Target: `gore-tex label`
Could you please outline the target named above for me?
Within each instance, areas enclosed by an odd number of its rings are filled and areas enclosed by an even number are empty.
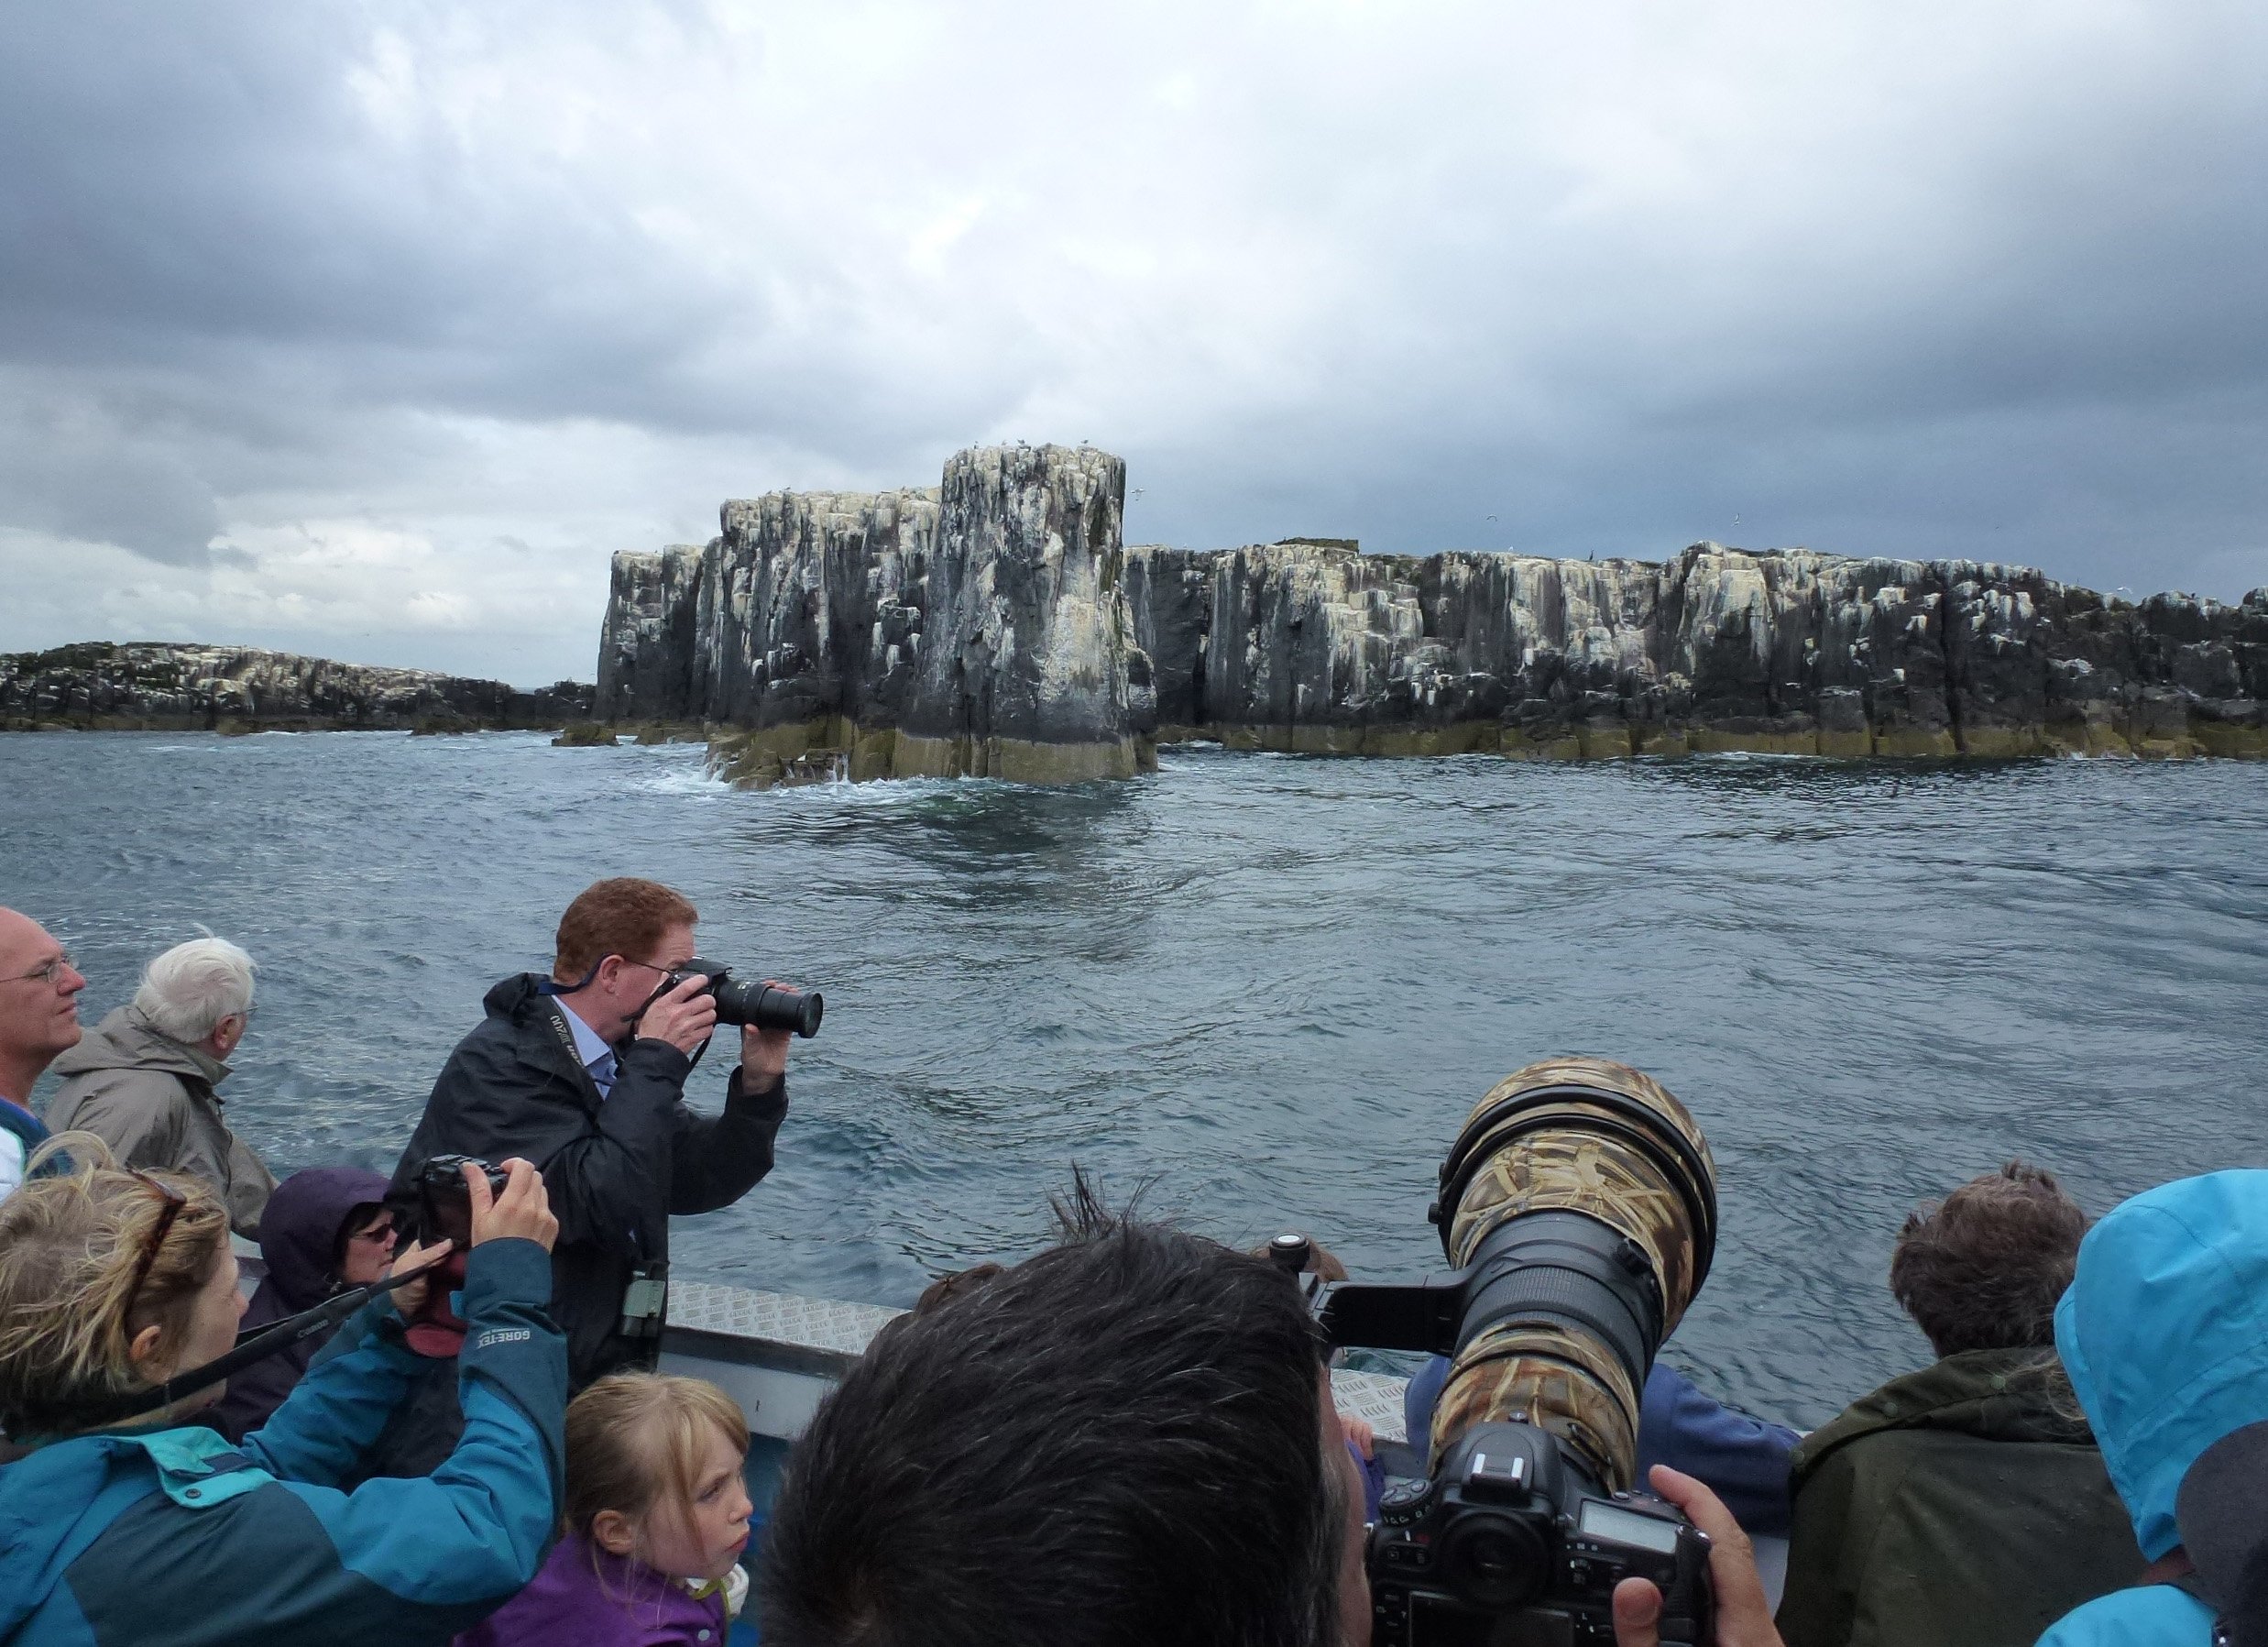
[[[523,1328],[509,1329],[495,1329],[485,1332],[477,1338],[473,1346],[477,1349],[484,1349],[499,1345],[531,1341],[532,1334],[531,1330]]]

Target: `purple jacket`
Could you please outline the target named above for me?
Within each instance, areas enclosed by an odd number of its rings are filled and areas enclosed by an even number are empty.
[[[684,1585],[638,1563],[599,1551],[577,1534],[563,1538],[531,1584],[479,1626],[455,1638],[455,1647],[723,1647],[728,1626],[722,1593],[714,1591],[697,1599]]]
[[[260,1242],[267,1272],[240,1323],[240,1333],[255,1332],[322,1302],[342,1286],[335,1272],[344,1229],[357,1209],[381,1202],[387,1190],[387,1179],[377,1173],[354,1168],[323,1168],[295,1172],[272,1191],[262,1215]],[[205,1422],[234,1442],[262,1426],[297,1384],[332,1334],[327,1333],[303,1339],[229,1378],[224,1399]]]

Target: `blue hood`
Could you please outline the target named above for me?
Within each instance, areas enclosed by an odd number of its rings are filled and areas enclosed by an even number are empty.
[[[2128,1509],[2142,1554],[2153,1561],[2179,1543],[2175,1500],[2184,1475],[2208,1446],[2234,1429],[2268,1417],[2268,1169],[2227,1170],[2171,1183],[2130,1199],[2103,1218],[2082,1242],[2074,1279],[2055,1312],[2055,1340],[2075,1390],[2091,1422],[2112,1481]]]

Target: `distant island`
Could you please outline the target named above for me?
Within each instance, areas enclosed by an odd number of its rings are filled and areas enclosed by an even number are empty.
[[[2171,592],[2130,603],[1998,562],[1850,557],[1697,544],[1665,560],[1571,561],[1505,553],[1364,554],[1354,541],[1314,536],[1208,552],[1123,543],[1124,463],[1091,446],[973,447],[948,460],[939,487],[865,493],[775,493],[724,503],[715,539],[614,556],[595,686],[568,682],[525,693],[502,683],[209,644],[97,642],[0,656],[0,730],[561,730],[561,743],[707,740],[714,771],[744,785],[943,774],[1060,783],[1151,770],[1158,744],[1211,739],[1232,748],[1394,756],[1484,752],[1518,759],[1591,760],[1736,751],[1834,757],[1994,758],[2048,755],[2268,758],[2268,587],[2231,604]]]
[[[1012,445],[967,449],[948,460],[939,487],[867,493],[776,493],[722,505],[719,535],[707,544],[616,555],[597,670],[596,719],[653,736],[707,736],[718,769],[741,783],[972,774],[1045,782],[1127,774],[1154,764],[1156,743],[1206,738],[1237,748],[1382,755],[1485,752],[1517,758],[1592,759],[1738,751],[1842,757],[2268,756],[2268,588],[2232,605],[2174,593],[2129,603],[1997,562],[1849,558],[1794,549],[1751,552],[1699,543],[1666,560],[1566,561],[1512,554],[1364,554],[1351,540],[1309,537],[1210,552],[1123,544],[1123,461],[1090,447]]]
[[[570,681],[526,693],[503,683],[416,670],[365,666],[257,649],[165,642],[87,642],[36,653],[0,654],[0,730],[145,730],[219,731],[386,730],[436,733],[505,729],[555,729],[590,718],[593,687]]]

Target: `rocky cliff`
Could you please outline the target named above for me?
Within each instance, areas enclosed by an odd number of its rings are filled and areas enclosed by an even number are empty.
[[[570,681],[528,694],[499,682],[462,678],[427,671],[370,667],[261,650],[183,644],[92,642],[32,653],[0,654],[0,726],[15,730],[58,727],[105,730],[403,730],[445,731],[506,728],[553,728],[591,714],[591,688]]]
[[[616,720],[704,724],[717,730],[719,764],[746,782],[772,782],[818,763],[859,777],[977,774],[1046,782],[1132,774],[1145,758],[1152,716],[1123,589],[1123,462],[1090,448],[1022,447],[967,450],[949,460],[939,489],[863,494],[775,494],[723,506],[720,535],[705,546],[616,555],[598,666],[598,714]]]
[[[1996,756],[2043,753],[2268,756],[2268,588],[2234,606],[2173,594],[2128,605],[2013,565],[1966,561],[1858,560],[1791,549],[1752,553],[1702,543],[1666,561],[1566,562],[1506,554],[1363,554],[1348,541],[1295,541],[1213,552],[1121,546],[1122,463],[1092,449],[1011,447],[958,454],[937,491],[772,496],[724,506],[721,535],[707,545],[617,556],[599,670],[597,713],[612,719],[705,724],[734,774],[760,783],[794,774],[816,756],[853,776],[976,772],[1043,780],[1133,772],[1155,740],[1208,737],[1241,747],[1376,754],[1489,752],[1521,757],[1593,758],[1732,749],[1830,755]]]

